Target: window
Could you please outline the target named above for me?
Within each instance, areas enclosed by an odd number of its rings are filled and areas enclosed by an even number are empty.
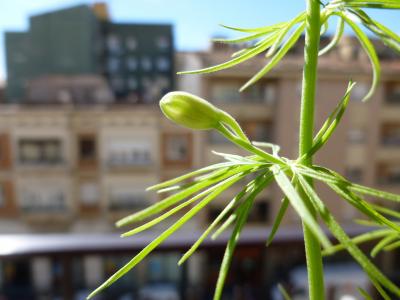
[[[66,207],[66,201],[65,197],[64,190],[60,187],[51,182],[45,183],[41,182],[30,186],[26,184],[22,186],[20,194],[21,196],[21,207],[24,212],[33,213],[42,213],[61,212],[65,211]]]
[[[243,122],[244,131],[252,141],[269,142],[273,141],[273,128],[271,123],[267,122],[247,121],[248,122]]]
[[[133,51],[137,49],[137,45],[138,45],[137,41],[135,37],[134,37],[131,36],[126,38],[126,46],[128,50]]]
[[[363,169],[360,167],[350,167],[345,170],[345,175],[347,179],[353,182],[361,182],[363,179]]]
[[[120,92],[124,89],[124,81],[122,77],[118,76],[115,76],[111,78],[111,83],[112,87],[115,91]]]
[[[129,139],[113,139],[108,142],[106,147],[106,162],[109,167],[126,167],[143,166],[147,166],[152,164],[151,157],[151,145],[147,140],[143,139],[135,139],[130,137]]]
[[[261,200],[263,201],[258,201],[254,203],[254,206],[249,215],[248,219],[249,223],[258,223],[260,224],[268,222],[269,218],[270,207],[269,202],[265,201],[267,200]]]
[[[381,136],[381,141],[383,145],[390,146],[396,146],[400,145],[400,124],[387,124],[382,127]]]
[[[78,137],[78,159],[80,164],[94,164],[97,160],[97,154],[96,139],[94,135],[95,134],[83,134]]]
[[[45,164],[49,165],[60,164],[62,161],[62,144],[60,140],[56,139],[23,139],[18,142],[19,148],[19,160],[21,164],[39,164],[37,165]]]
[[[107,69],[109,73],[117,73],[119,71],[120,67],[120,63],[119,59],[118,59],[114,57],[110,57],[108,60],[108,65]]]
[[[213,101],[218,102],[229,102],[233,103],[241,101],[240,100],[240,94],[238,91],[239,85],[234,83],[220,83],[222,84],[217,84],[212,86],[211,89],[211,97]]]
[[[210,144],[228,144],[230,143],[228,139],[219,133],[218,131],[212,130],[213,131],[209,131],[208,135],[208,139]]]
[[[138,82],[136,78],[131,76],[131,77],[128,78],[128,82],[127,83],[129,90],[136,90],[138,87]]]
[[[159,57],[156,62],[157,68],[160,71],[168,71],[170,68],[170,60],[166,57],[162,57],[164,56],[160,57]]]
[[[348,132],[348,142],[351,144],[360,144],[364,143],[366,139],[366,135],[365,130],[364,130],[360,128],[353,128],[355,129],[350,129]]]
[[[107,37],[107,47],[110,52],[116,54],[120,52],[121,48],[120,40],[118,36],[114,34],[112,34]]]
[[[400,182],[400,165],[395,163],[386,163],[388,164],[383,164],[378,167],[378,172],[377,176],[379,183],[384,184],[399,184]]]
[[[80,186],[80,196],[81,204],[85,206],[94,206],[98,204],[100,196],[98,183],[94,182],[85,182],[87,183],[82,183]]]
[[[129,71],[136,71],[137,69],[137,59],[135,57],[131,56],[127,58],[127,66]]]
[[[168,37],[164,36],[158,36],[155,41],[157,48],[161,50],[165,50],[169,48],[170,46],[170,39]]]
[[[109,192],[109,206],[110,210],[116,211],[121,210],[139,210],[147,206],[148,202],[145,193],[143,189],[129,186],[121,186],[119,187],[112,187]]]
[[[386,84],[386,101],[387,103],[396,104],[400,104],[400,82],[392,82]]]
[[[211,86],[211,99],[217,102],[242,103],[247,103],[251,102],[256,103],[273,103],[276,99],[276,86],[275,82],[271,82],[261,83],[252,86],[240,93],[239,91],[241,84],[237,82],[221,82]]]
[[[182,134],[170,134],[168,133],[163,136],[164,145],[163,150],[164,163],[167,165],[180,164],[189,164],[190,166],[192,153],[192,138],[190,133]]]
[[[143,56],[141,60],[141,66],[144,71],[150,71],[152,68],[152,63],[150,57],[146,56]]]
[[[365,83],[362,82],[355,85],[352,91],[351,98],[351,99],[356,101],[360,101],[367,95],[369,88],[369,86]]]
[[[263,94],[263,99],[265,103],[269,103],[270,104],[276,102],[277,94],[277,87],[275,82],[269,82],[265,84],[263,88],[264,89]]]

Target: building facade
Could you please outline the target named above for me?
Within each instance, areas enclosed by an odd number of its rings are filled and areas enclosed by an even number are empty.
[[[104,233],[118,234],[113,222],[128,214],[137,211],[161,199],[157,194],[145,192],[145,187],[220,160],[212,151],[245,154],[216,133],[203,131],[194,132],[176,126],[163,117],[157,105],[134,104],[116,105],[111,103],[80,106],[73,100],[68,103],[48,105],[3,104],[0,109],[0,232],[5,233],[83,233],[87,234]],[[327,146],[317,154],[316,162],[326,165],[357,182],[393,192],[400,193],[400,57],[383,56],[382,80],[373,98],[367,104],[360,101],[369,88],[370,74],[367,58],[354,43],[354,39],[344,39],[337,50],[321,58],[317,97],[316,124],[320,126],[342,96],[350,78],[358,82],[346,115]],[[294,50],[273,72],[246,92],[238,94],[237,89],[266,62],[263,57],[257,57],[250,62],[232,69],[202,76],[192,75],[180,77],[176,88],[202,96],[233,115],[239,122],[250,139],[275,143],[281,146],[282,155],[294,159],[297,155],[297,135],[302,59]],[[233,267],[235,271],[228,285],[233,292],[235,282],[264,289],[259,295],[266,295],[279,274],[302,262],[301,231],[279,240],[277,251],[266,250],[262,247],[240,247]],[[179,282],[182,275],[175,265],[180,252],[173,252],[166,258],[155,255],[124,279],[117,287],[128,291],[153,281]],[[77,277],[76,290],[92,289],[129,257],[102,257],[98,255],[76,259],[74,266]],[[212,291],[222,248],[210,252],[204,251],[194,257],[189,266],[189,284],[200,286],[203,293]],[[248,223],[248,233],[271,226],[280,204],[281,195],[276,187],[271,187],[258,197]],[[61,262],[40,256],[23,268],[29,269],[34,288],[45,292],[60,285],[57,271]],[[176,68],[182,70],[202,68],[222,61],[230,55],[231,49],[217,47],[207,52],[183,52],[176,55]],[[186,233],[203,228],[214,219],[239,187],[235,188],[218,198],[184,228]],[[358,212],[320,186],[324,199],[337,218],[348,228],[354,226],[353,219],[358,217]],[[394,253],[379,258],[378,262],[390,273],[400,266],[400,260]],[[300,227],[300,220],[290,209],[283,222],[283,232]],[[112,29],[121,36],[126,35],[124,24]],[[156,102],[159,98],[156,93],[149,95],[150,102]],[[113,87],[114,73],[110,72],[107,77]],[[158,232],[167,226],[163,224],[156,227],[152,232]],[[154,83],[161,74],[149,78],[149,82]],[[118,44],[111,34],[111,48]],[[122,68],[116,76],[128,76]],[[7,272],[3,272],[2,283],[7,282]],[[166,40],[160,41],[160,52]]]
[[[173,37],[171,25],[155,24],[121,24],[112,22],[109,18],[105,4],[97,3],[92,6],[81,5],[33,16],[29,20],[29,30],[25,32],[6,32],[5,37],[7,72],[7,84],[6,95],[9,102],[29,102],[27,90],[32,81],[42,77],[55,76],[78,76],[85,75],[105,77],[113,92],[116,99],[121,102],[148,103],[174,87],[173,65]],[[47,100],[44,96],[43,102],[62,102],[62,96]]]

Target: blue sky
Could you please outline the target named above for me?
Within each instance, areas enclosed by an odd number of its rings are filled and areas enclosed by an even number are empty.
[[[300,0],[252,0],[248,1],[240,0],[205,0],[199,1],[177,0],[108,0],[109,9],[113,20],[117,22],[150,22],[173,23],[175,32],[175,44],[178,50],[196,50],[205,49],[208,45],[210,36],[221,35],[231,35],[227,31],[220,28],[217,24],[223,24],[247,27],[260,26],[282,21],[294,16],[304,8],[304,1]],[[5,78],[4,45],[4,38],[3,31],[8,30],[27,30],[29,16],[56,9],[83,3],[91,4],[96,1],[84,0],[36,0],[32,1],[24,0],[14,0],[12,1],[0,1],[0,80]],[[400,12],[396,11],[383,12],[373,11],[372,15],[389,27],[393,28],[395,32],[400,33]]]

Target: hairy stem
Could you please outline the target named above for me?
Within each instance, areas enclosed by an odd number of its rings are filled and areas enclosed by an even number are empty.
[[[307,8],[305,42],[304,55],[305,61],[303,73],[301,106],[300,118],[299,141],[299,157],[303,156],[311,149],[313,141],[314,117],[318,56],[320,36],[320,4],[318,0],[306,0]],[[322,256],[320,243],[306,225],[303,223],[304,238],[307,264],[310,300],[321,300],[325,299],[324,290]],[[312,165],[312,155],[304,160],[305,165]],[[308,199],[303,191],[300,191],[304,200],[308,202]],[[311,212],[315,215],[315,211],[309,204]]]

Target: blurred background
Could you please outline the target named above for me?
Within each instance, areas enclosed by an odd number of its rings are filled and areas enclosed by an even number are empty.
[[[287,20],[303,9],[302,1],[289,1],[283,9],[278,1],[255,1],[251,4],[225,1],[144,1],[17,1],[0,3],[0,81],[0,299],[82,299],[179,217],[175,216],[151,230],[131,238],[121,239],[113,222],[162,199],[154,193],[145,192],[145,187],[220,160],[210,151],[245,154],[215,132],[194,132],[173,125],[161,115],[157,101],[170,90],[184,90],[209,99],[235,117],[252,140],[273,142],[281,145],[283,156],[296,158],[303,43],[299,43],[275,70],[253,87],[240,94],[237,89],[266,62],[263,55],[233,69],[201,76],[194,75],[176,76],[176,71],[202,68],[225,61],[240,47],[211,42],[211,37],[231,36],[229,32],[217,28],[217,23],[249,27]],[[400,57],[375,41],[382,64],[382,80],[373,98],[367,104],[360,101],[368,90],[371,78],[370,63],[353,36],[345,36],[335,50],[320,58],[317,115],[317,126],[321,124],[342,96],[350,78],[358,82],[346,115],[325,149],[315,159],[357,182],[400,194]],[[264,247],[282,196],[274,186],[262,193],[257,200],[242,236],[227,280],[224,298],[236,300],[282,299],[276,285],[282,283],[296,299],[307,299],[307,282],[301,226],[295,213],[289,209],[273,245]],[[175,265],[182,254],[191,245],[240,187],[235,185],[231,192],[222,195],[144,261],[96,299],[143,300],[211,300],[229,230],[215,241],[206,240],[202,248],[182,267]],[[325,271],[328,300],[360,300],[356,287],[362,287],[374,293],[365,274],[344,252],[326,259]],[[357,212],[332,194],[320,187],[325,200],[350,235],[366,232],[366,228],[356,224]],[[400,284],[400,252],[381,253],[374,260],[391,279]],[[396,32],[400,32],[398,12],[372,14]],[[332,29],[321,39],[321,46],[328,44]]]

